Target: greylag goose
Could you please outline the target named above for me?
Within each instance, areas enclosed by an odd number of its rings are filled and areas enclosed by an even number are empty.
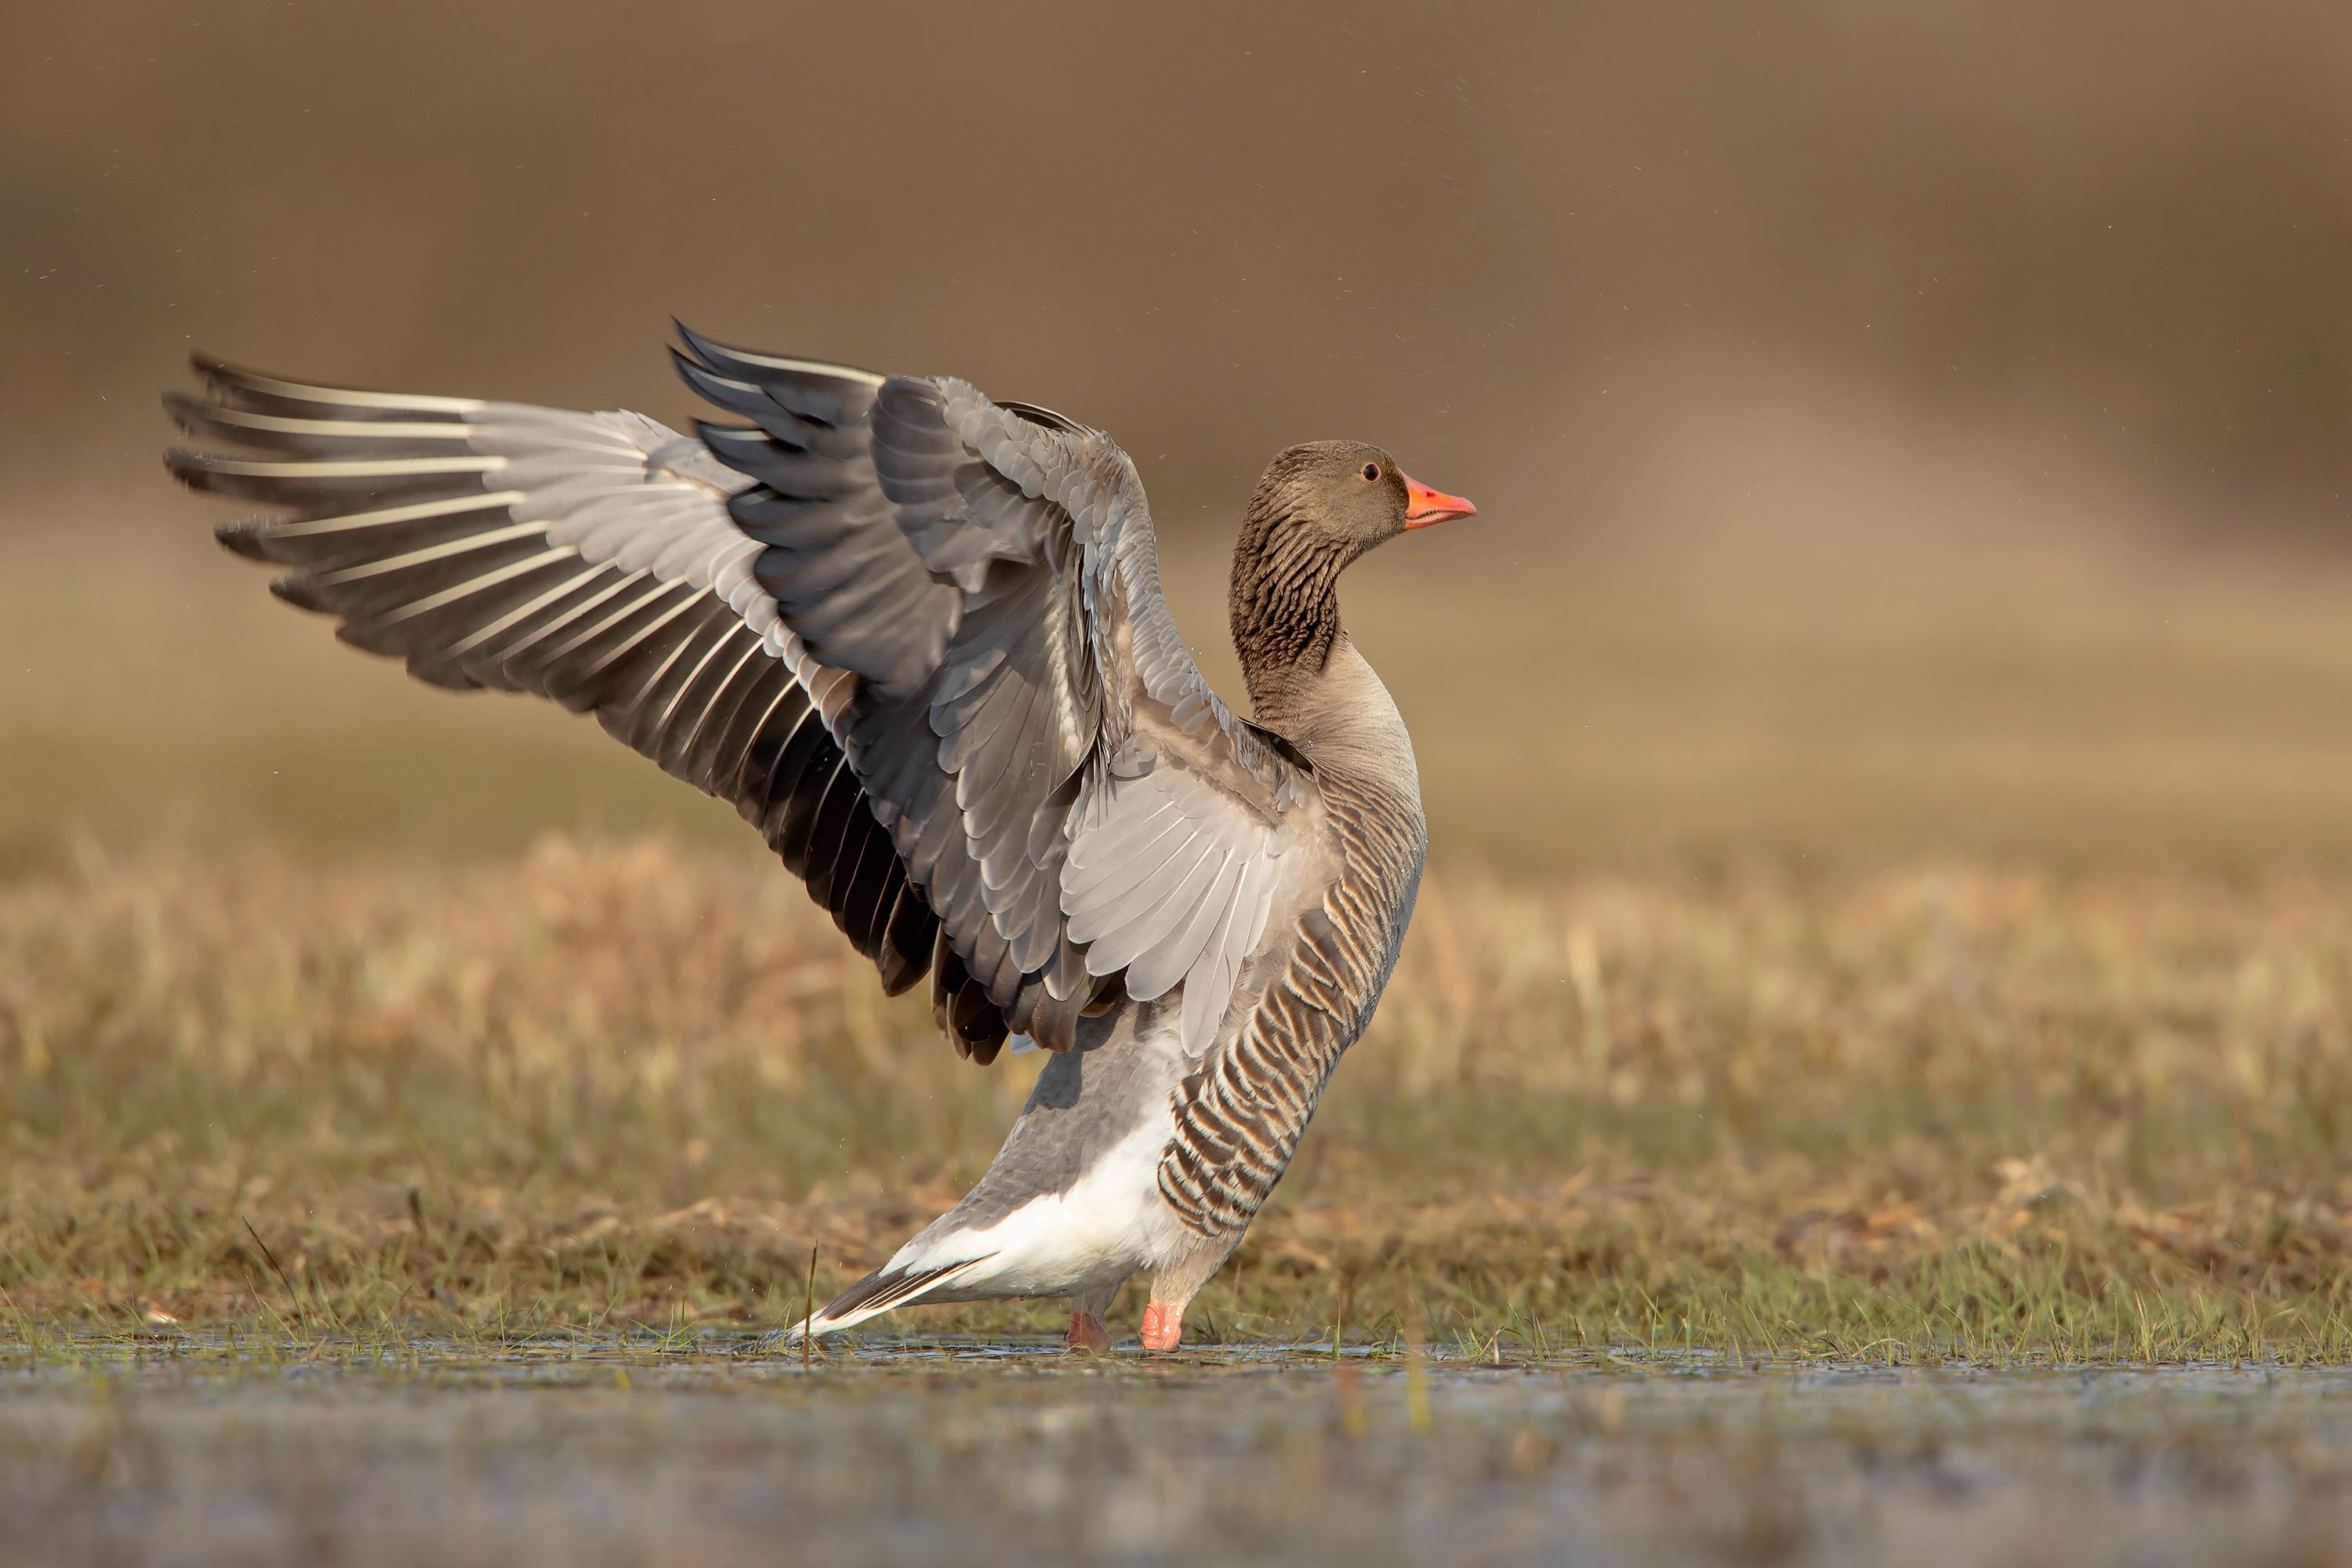
[[[1380,447],[1346,441],[1293,446],[1267,467],[1241,523],[1228,607],[1254,716],[1236,717],[1197,670],[1163,597],[1144,491],[1130,458],[1103,433],[950,377],[914,378],[726,348],[684,330],[678,373],[730,419],[685,437],[643,416],[298,384],[197,357],[203,395],[166,395],[168,411],[193,436],[247,454],[173,449],[169,469],[194,489],[257,500],[275,510],[218,531],[230,551],[283,567],[277,595],[339,620],[339,637],[443,688],[531,691],[583,712],[670,773],[736,805],[897,994],[929,975],[935,1019],[959,1054],[984,1066],[1006,1046],[1053,1052],[999,1154],[966,1197],[785,1337],[828,1334],[913,1302],[1067,1296],[1073,1346],[1107,1347],[1104,1312],[1126,1279],[1149,1271],[1145,1349],[1174,1349],[1187,1303],[1227,1258],[1291,1160],[1331,1071],[1372,1016],[1409,921],[1427,843],[1414,756],[1398,709],[1340,623],[1334,584],[1351,561],[1400,533],[1475,510],[1409,478]]]

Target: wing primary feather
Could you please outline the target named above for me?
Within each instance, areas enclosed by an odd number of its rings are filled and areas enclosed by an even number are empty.
[[[573,595],[589,596],[601,588],[604,597],[619,591],[622,584],[613,582],[609,567],[564,578],[541,594],[487,622],[452,644],[446,652],[452,659],[464,659],[486,644],[519,627],[534,617],[553,609]],[[596,601],[579,606],[573,613],[583,613]],[[496,661],[502,663],[507,656],[500,654]]]
[[[271,377],[197,355],[205,395],[167,394],[165,412],[197,440],[235,451],[172,450],[166,463],[191,488],[257,498],[270,513],[218,529],[230,551],[279,565],[278,595],[336,616],[344,640],[404,658],[418,679],[454,689],[489,686],[536,692],[583,710],[669,772],[731,802],[798,868],[814,869],[811,890],[877,969],[887,990],[901,991],[928,971],[941,926],[830,731],[860,690],[855,673],[823,665],[750,575],[761,545],[733,522],[729,505],[747,482],[699,445],[635,414],[580,414],[478,400],[363,392]],[[735,353],[693,340],[715,363],[680,366],[698,390],[754,420],[763,473],[775,483],[847,504],[802,511],[779,527],[898,526],[874,489],[866,416],[883,379],[848,367]],[[812,571],[820,612],[850,614],[872,583]],[[962,1000],[964,1034],[988,1051],[1002,1021],[985,995]],[[909,553],[898,575],[940,593]]]
[[[484,405],[480,400],[427,395],[375,393],[357,389],[295,382],[267,375],[199,352],[190,355],[191,367],[205,383],[222,391],[303,405],[374,410],[386,415],[426,414],[467,418]]]

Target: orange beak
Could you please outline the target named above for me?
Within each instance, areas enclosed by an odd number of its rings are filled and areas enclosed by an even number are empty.
[[[1407,489],[1409,500],[1404,525],[1409,531],[1474,514],[1477,509],[1466,499],[1438,491],[1400,472]]]

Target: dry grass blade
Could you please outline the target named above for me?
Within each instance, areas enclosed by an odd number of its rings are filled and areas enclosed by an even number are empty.
[[[242,1223],[269,1268],[286,1289],[298,1326],[307,1330],[308,1325],[299,1294],[288,1275],[249,1219],[241,1217]]]

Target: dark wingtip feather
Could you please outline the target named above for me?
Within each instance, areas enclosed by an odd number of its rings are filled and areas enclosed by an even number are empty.
[[[250,396],[266,393],[266,384],[275,379],[260,372],[200,350],[192,352],[189,359],[190,368],[208,390],[226,402],[235,403]]]
[[[774,413],[772,402],[754,384],[722,376],[674,346],[668,350],[675,371],[695,394],[717,406],[748,416],[761,411]]]
[[[289,574],[272,580],[269,585],[272,595],[284,602],[308,611],[325,614],[332,608],[319,596],[314,577],[302,574]]]
[[[296,382],[201,351],[193,351],[190,356],[190,368],[207,386],[238,390],[265,390],[281,384],[315,387],[320,390],[354,390],[323,383],[311,384]]]
[[[738,358],[723,346],[697,332],[674,316],[671,322],[677,335],[687,348],[708,370],[719,371]]]
[[[940,921],[919,887],[909,881],[903,886],[887,921],[880,966],[886,994],[898,995],[915,986],[929,971]]]
[[[234,553],[253,561],[268,562],[274,559],[268,549],[269,532],[276,520],[266,516],[247,518],[218,525],[215,530],[215,537],[218,542]]]
[[[413,656],[406,660],[407,672],[414,678],[428,685],[446,690],[462,693],[481,690],[483,684],[457,665]],[[355,646],[365,646],[347,637]]]
[[[772,446],[766,433],[758,427],[721,425],[697,418],[694,423],[697,437],[716,457],[739,471],[745,471],[743,465],[761,461],[769,453]]]
[[[1077,1022],[1086,1000],[1078,995],[1058,1000],[1052,997],[1040,979],[1033,978],[1022,990],[1007,1020],[1008,1027],[1028,1037],[1040,1048],[1057,1052],[1068,1050],[1075,1045]]]
[[[876,959],[881,986],[885,996],[897,997],[910,990],[924,978],[928,965],[919,965],[898,950],[886,948]]]
[[[163,453],[163,462],[168,471],[182,483],[197,491],[211,491],[216,489],[215,465],[219,460],[215,455],[181,447],[171,447]]]
[[[191,351],[188,361],[191,371],[208,384],[232,379],[247,373],[225,359],[200,349]]]
[[[201,399],[181,389],[166,389],[162,395],[162,403],[168,418],[183,432],[192,435],[201,435],[200,426],[205,406]]]
[[[951,1037],[960,1053],[981,1067],[993,1062],[1009,1033],[1003,1015],[979,981],[967,977],[950,1005]]]
[[[795,355],[773,356],[751,350],[726,345],[698,332],[673,318],[673,326],[688,351],[709,371],[755,384],[780,374],[794,375],[808,374],[827,376],[844,374],[881,379],[879,374],[862,367],[819,359],[803,360]],[[779,364],[779,359],[793,362],[789,370]]]

